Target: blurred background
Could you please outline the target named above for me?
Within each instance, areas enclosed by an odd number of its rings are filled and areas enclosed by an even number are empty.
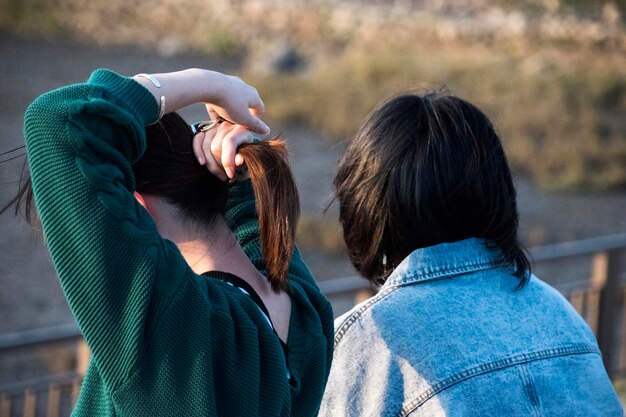
[[[337,314],[343,313],[357,300],[371,294],[364,281],[359,280],[346,257],[331,188],[336,162],[361,120],[380,102],[398,92],[444,88],[480,106],[499,128],[516,179],[521,217],[520,236],[535,258],[537,273],[564,293],[598,334],[607,365],[619,389],[626,365],[622,282],[626,269],[626,2],[621,0],[216,0],[0,0],[0,206],[16,194],[24,164],[22,128],[24,110],[39,94],[62,85],[85,81],[94,69],[105,67],[126,75],[201,67],[237,74],[258,89],[267,106],[265,118],[273,131],[289,141],[293,168],[300,189],[303,212],[297,241],[323,290],[331,297]],[[82,344],[38,231],[28,227],[22,214],[4,213],[0,223],[0,415],[66,415],[77,389],[88,352]],[[191,123],[205,118],[201,105],[182,111]]]

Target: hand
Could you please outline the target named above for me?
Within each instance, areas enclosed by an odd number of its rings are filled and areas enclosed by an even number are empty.
[[[212,101],[206,103],[207,109],[210,116],[216,114],[234,123],[247,128],[251,131],[264,135],[270,132],[269,127],[256,116],[264,112],[264,104],[259,95],[256,89],[246,84],[239,77],[224,75],[224,81],[219,85],[218,96],[212,97]]]
[[[225,121],[205,131],[197,133],[193,139],[193,149],[199,163],[206,166],[209,171],[223,181],[235,178],[237,172],[237,168],[242,167],[245,163],[242,156],[237,153],[237,149],[241,144],[253,142],[254,138],[250,130],[243,126],[229,123]],[[214,110],[209,110],[210,116],[215,120],[218,116]]]
[[[269,133],[269,127],[259,119],[258,115],[264,111],[264,105],[256,89],[248,85],[237,77],[227,75],[214,71],[198,69],[190,69],[182,71],[152,75],[159,81],[160,88],[144,77],[135,75],[134,79],[150,91],[158,103],[161,97],[165,97],[165,114],[195,103],[205,103],[210,115],[218,115],[234,123],[245,127],[254,132],[264,135]]]

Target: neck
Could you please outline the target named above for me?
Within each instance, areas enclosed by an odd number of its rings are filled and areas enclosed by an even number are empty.
[[[154,221],[160,234],[165,238],[175,243],[188,264],[197,275],[209,271],[219,271],[231,273],[243,279],[250,284],[261,298],[269,310],[272,321],[279,336],[283,341],[287,342],[291,312],[291,301],[289,295],[284,292],[276,293],[272,290],[270,282],[257,270],[238,243],[222,216],[218,216],[210,226],[200,227],[189,222],[181,221],[176,209],[159,199],[144,195],[144,204]]]
[[[185,225],[171,229],[160,231],[164,237],[174,242],[193,271],[198,275],[208,271],[219,271],[228,272],[239,276],[248,275],[252,272],[257,272],[240,246],[223,218],[219,216],[212,225],[203,230]]]
[[[158,198],[150,196],[144,196],[146,208],[155,222],[160,235],[175,243],[186,261],[195,273],[200,274],[213,270],[227,272],[240,276],[244,275],[248,276],[252,273],[258,274],[258,272],[236,240],[223,217],[219,215],[209,226],[199,226],[190,222],[181,220],[176,209]]]

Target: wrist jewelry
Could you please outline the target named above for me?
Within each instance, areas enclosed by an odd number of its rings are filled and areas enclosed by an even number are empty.
[[[161,84],[156,77],[150,74],[145,73],[135,74],[135,77],[145,78],[149,80],[157,89],[161,88]],[[151,123],[153,124],[157,123],[163,116],[165,112],[166,102],[165,96],[161,94],[159,101],[158,106],[159,104],[159,110],[158,117],[155,122]]]

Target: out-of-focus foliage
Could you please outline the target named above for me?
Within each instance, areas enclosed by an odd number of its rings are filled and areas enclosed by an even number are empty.
[[[626,187],[626,75],[598,64],[582,69],[559,68],[543,63],[541,69],[536,68],[538,56],[518,60],[508,58],[467,61],[459,57],[444,56],[450,52],[434,56],[422,51],[395,51],[388,50],[337,58],[332,65],[308,75],[249,77],[260,89],[272,116],[283,121],[306,124],[323,131],[329,136],[341,139],[349,138],[365,115],[392,92],[411,91],[418,93],[442,87],[477,104],[489,114],[501,133],[510,161],[517,172],[527,174],[544,186],[559,189],[617,189]]]
[[[311,250],[318,250],[333,256],[340,256],[345,255],[346,250],[341,227],[335,220],[324,220],[314,216],[303,216],[299,220],[296,238],[299,247]]]
[[[0,0],[0,28],[20,33],[51,35],[70,35],[103,45],[134,44],[171,54],[186,50],[231,57],[240,65],[242,75],[260,89],[271,117],[276,121],[303,124],[340,140],[350,137],[361,119],[380,101],[401,90],[445,87],[484,108],[500,129],[510,160],[517,171],[528,175],[544,186],[561,189],[626,189],[626,67],[625,0],[608,1],[594,0],[402,0],[381,2],[362,0],[165,0]]]

